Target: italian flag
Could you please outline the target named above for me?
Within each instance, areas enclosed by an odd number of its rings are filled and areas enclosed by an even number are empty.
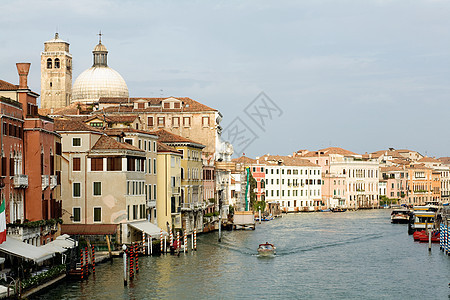
[[[0,207],[0,244],[6,241],[6,237],[7,233],[6,228],[6,222],[5,205],[5,201],[2,201]]]

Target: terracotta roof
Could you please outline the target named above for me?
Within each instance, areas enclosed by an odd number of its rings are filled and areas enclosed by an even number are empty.
[[[122,143],[108,136],[104,135],[99,138],[99,139],[92,148],[92,150],[106,150],[119,149],[137,151],[141,152],[145,152],[145,151],[138,148],[127,143]]]
[[[104,103],[105,104],[111,103],[112,104],[124,104],[133,103],[139,100],[143,100],[153,106],[159,106],[157,107],[149,107],[142,109],[135,109],[131,107],[130,111],[143,112],[160,111],[179,111],[190,112],[213,111],[217,111],[217,110],[200,103],[190,98],[186,97],[177,97],[155,98],[119,98],[115,97],[111,98],[105,97],[99,99],[100,104]],[[183,101],[182,107],[178,109],[171,108],[165,108],[161,107],[163,101],[172,98]],[[104,110],[108,109],[112,109],[109,107]]]
[[[140,130],[129,127],[125,127],[127,128],[107,128],[103,130],[107,135],[111,135],[118,136],[123,134],[121,133],[137,133],[146,134],[150,135],[157,136],[154,132],[144,130]]]
[[[158,141],[157,144],[157,152],[160,153],[169,152],[178,154],[182,154],[181,152],[172,147]]]
[[[440,161],[444,164],[450,164],[450,157],[443,157],[439,158]]]
[[[395,166],[391,166],[387,167],[381,167],[380,170],[382,172],[386,172],[399,171],[403,171],[403,168],[402,168]]]
[[[55,131],[80,131],[97,132],[101,132],[103,131],[94,128],[82,122],[83,121],[68,119],[54,119],[55,129]]]
[[[205,147],[205,146],[199,143],[194,141],[175,134],[169,132],[163,129],[161,129],[156,131],[152,131],[151,133],[158,136],[159,137],[158,141],[165,143],[190,143],[199,145],[203,147]]]
[[[316,151],[312,151],[307,153],[302,156],[307,157],[315,157],[320,155],[321,156],[327,156],[331,154],[345,155],[343,156],[349,155],[353,156],[354,155],[359,155],[355,153],[345,149],[337,147],[329,147],[327,148],[321,149]]]
[[[419,160],[418,161],[418,162],[423,163],[443,163],[439,160],[431,157],[424,157]]]
[[[76,235],[105,235],[114,234],[117,232],[118,224],[61,224],[61,234]]]
[[[383,155],[390,156],[392,156],[394,158],[402,158],[403,156],[396,150],[381,150],[373,152],[371,154],[373,158],[377,158]]]
[[[11,84],[11,83],[1,80],[0,81],[0,90],[5,91],[14,91],[18,90],[18,85]]]
[[[411,169],[425,169],[429,170],[432,169],[427,167],[423,164],[412,164],[408,167]]]
[[[244,156],[240,156],[242,157],[232,159],[233,162],[241,164],[256,164],[258,160],[254,159]]]
[[[73,103],[68,106],[60,108],[45,108],[47,109],[40,108],[39,110],[39,114],[44,115],[59,115],[57,116],[77,115],[89,113],[93,112],[92,111],[92,107],[91,105],[87,105],[83,103]]]
[[[391,161],[393,162],[391,163],[402,165],[409,165],[411,162],[405,159],[395,159]]]
[[[303,159],[299,157],[282,156],[276,155],[265,155],[259,158],[259,160],[260,164],[271,165],[275,165],[279,162],[281,162],[281,165],[288,166],[305,166],[316,167],[320,167],[320,166],[309,161],[310,160]]]

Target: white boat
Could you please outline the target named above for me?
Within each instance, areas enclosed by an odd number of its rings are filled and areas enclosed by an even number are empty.
[[[394,208],[391,214],[391,222],[394,223],[406,224],[409,222],[410,216],[410,210],[407,208],[396,208],[395,210]]]
[[[257,250],[259,255],[262,256],[267,256],[274,255],[276,252],[276,248],[274,245],[267,242],[264,244],[260,244]]]

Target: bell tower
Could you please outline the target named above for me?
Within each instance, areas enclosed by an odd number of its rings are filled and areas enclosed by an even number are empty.
[[[41,54],[41,108],[58,108],[68,106],[70,102],[72,87],[72,56],[69,52],[69,43],[60,39],[58,33],[55,33],[55,38],[44,43],[44,50]]]

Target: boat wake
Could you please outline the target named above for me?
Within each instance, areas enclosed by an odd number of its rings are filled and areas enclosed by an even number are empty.
[[[277,252],[278,255],[285,255],[296,254],[300,252],[305,252],[312,251],[325,248],[342,246],[354,243],[358,243],[374,239],[382,238],[382,234],[370,234],[368,235],[360,236],[343,240],[310,245],[301,247],[291,248],[284,251],[279,249]]]

